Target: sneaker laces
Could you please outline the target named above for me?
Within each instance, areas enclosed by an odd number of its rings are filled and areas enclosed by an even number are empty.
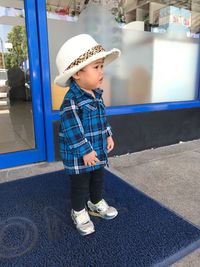
[[[81,213],[74,212],[77,223],[78,224],[84,224],[90,221],[90,218],[87,211],[85,209],[82,211],[79,212]]]

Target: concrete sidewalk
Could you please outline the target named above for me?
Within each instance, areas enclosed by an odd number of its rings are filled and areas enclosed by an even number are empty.
[[[143,151],[128,155],[116,157],[110,159],[110,171],[119,176],[143,192],[172,210],[197,226],[200,227],[200,140],[154,149]],[[200,267],[200,248],[193,253],[173,265],[177,267]]]
[[[190,222],[200,227],[200,154],[200,140],[195,140],[197,141],[188,142],[170,146],[154,149],[144,151],[126,155],[110,158],[110,166],[109,170],[148,195],[161,203],[165,206],[173,210]],[[62,169],[62,162],[57,162],[55,163],[44,163],[36,164],[14,168],[6,169],[0,171],[0,183],[44,173]],[[200,267],[200,248],[194,252],[173,265],[176,267]]]

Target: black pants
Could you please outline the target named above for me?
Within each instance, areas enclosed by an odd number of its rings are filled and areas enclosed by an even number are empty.
[[[93,204],[97,203],[102,199],[103,183],[104,172],[104,168],[102,168],[89,172],[81,174],[69,175],[70,177],[71,189],[71,203],[72,207],[75,211],[79,211],[85,208],[85,206],[86,202],[89,198]]]

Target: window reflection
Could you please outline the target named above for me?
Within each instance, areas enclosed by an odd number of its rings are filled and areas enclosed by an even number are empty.
[[[92,1],[84,0],[75,1],[67,0],[60,1],[56,0],[46,0],[47,17],[53,19],[69,21],[77,21],[82,11],[90,5],[93,4],[104,7],[104,9],[109,11],[113,15],[113,19],[118,23],[120,27],[123,27],[136,30],[147,31],[159,33],[174,32],[180,32],[184,33],[189,37],[199,38],[200,22],[200,1],[196,0],[181,0],[177,1],[173,0],[154,0],[150,1],[144,0],[90,0]]]
[[[31,149],[35,148],[35,142],[33,122],[31,86],[29,70],[29,64],[26,33],[24,7],[24,2],[20,0],[15,1],[0,1],[0,133],[0,153],[6,153]]]
[[[78,11],[73,6],[69,6],[67,1],[61,2],[54,6],[55,10],[48,9],[48,24],[49,46],[53,109],[59,109],[59,105],[62,98],[68,89],[59,88],[53,84],[53,80],[57,74],[57,70],[55,66],[55,58],[59,48],[67,39],[77,34],[84,33],[91,34],[96,40],[104,45],[106,49],[116,47],[122,50],[122,57],[111,65],[105,68],[105,78],[102,86],[104,90],[104,99],[107,106],[116,106],[138,104],[168,102],[193,100],[197,98],[197,93],[198,75],[197,71],[198,61],[198,44],[200,20],[200,3],[197,1],[148,1],[142,0],[134,1],[130,0],[124,1],[100,1],[93,0],[86,4],[81,0]],[[67,14],[57,14],[60,7],[62,12],[62,8],[68,6]],[[52,4],[57,1],[47,1],[47,7]],[[117,15],[124,16],[122,20],[118,19]],[[55,41],[55,31],[57,37]]]

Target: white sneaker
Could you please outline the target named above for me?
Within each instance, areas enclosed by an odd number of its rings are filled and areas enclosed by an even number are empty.
[[[103,199],[96,204],[94,204],[90,201],[87,202],[88,207],[88,211],[90,215],[95,216],[97,216],[106,219],[111,219],[115,218],[118,214],[118,211],[113,207],[109,206],[105,200]]]
[[[77,229],[81,235],[88,235],[94,232],[95,231],[93,222],[90,219],[88,212],[87,213],[86,209],[84,209],[78,212],[71,210],[71,216]]]

